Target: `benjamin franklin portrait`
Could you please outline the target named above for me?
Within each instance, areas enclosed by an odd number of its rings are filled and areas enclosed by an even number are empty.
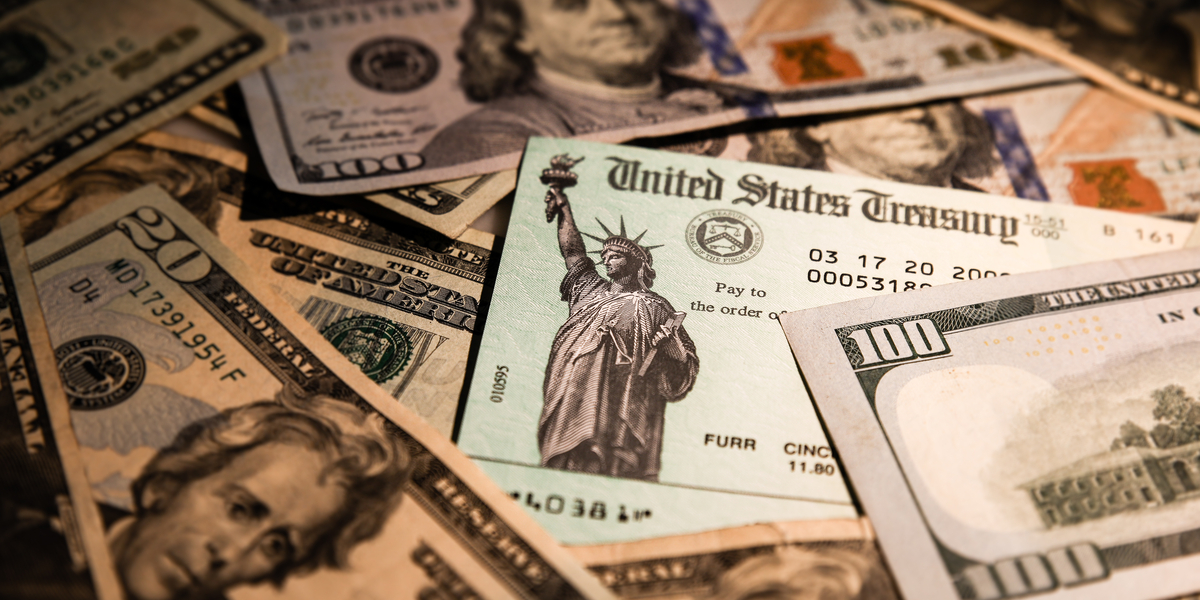
[[[453,164],[521,151],[530,136],[570,137],[599,131],[679,120],[710,113],[729,105],[725,99],[699,82],[668,73],[669,68],[690,65],[699,59],[703,51],[690,19],[661,0],[475,0],[473,16],[462,32],[460,86],[467,97],[483,106],[446,127],[422,150],[429,166]]]
[[[750,161],[879,178],[908,183],[980,191],[967,180],[989,176],[1001,163],[993,153],[994,137],[985,118],[968,111],[957,100],[840,118],[810,119],[793,126],[748,133],[752,148],[747,156]]]

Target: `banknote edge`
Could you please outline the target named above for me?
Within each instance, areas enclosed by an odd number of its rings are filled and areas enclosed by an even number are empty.
[[[32,352],[28,359],[33,362],[46,406],[76,522],[75,527],[82,538],[91,578],[99,600],[122,600],[124,596],[119,583],[101,526],[102,519],[97,506],[91,499],[91,489],[71,422],[67,400],[57,370],[57,365],[41,307],[34,290],[33,280],[15,213],[9,213],[0,218],[0,235],[7,264],[1,268],[7,271],[15,288],[12,292],[21,308],[23,324]],[[72,529],[64,524],[63,535],[70,535]]]
[[[241,27],[242,31],[204,56],[178,69],[148,86],[148,91],[138,92],[37,149],[0,174],[8,183],[0,193],[0,213],[12,210],[65,175],[101,156],[116,147],[187,111],[191,106],[209,94],[199,87],[206,82],[219,82],[215,89],[221,89],[284,53],[286,49],[286,36],[280,29],[248,7],[242,7],[229,0],[192,0],[208,7],[213,13]],[[253,46],[234,61],[227,60],[224,67],[214,72],[206,62],[239,44],[249,44]],[[199,80],[158,103],[148,110],[142,108],[155,90],[183,87],[178,82],[188,77]],[[18,183],[13,183],[22,169],[30,173]],[[79,137],[79,143],[71,148],[65,140]],[[90,129],[96,134],[89,139],[83,139],[82,133]],[[115,112],[121,119],[114,126],[110,118]],[[67,155],[60,154],[63,147],[71,150]],[[129,106],[138,106],[131,114]],[[206,71],[208,75],[198,74],[200,70]]]
[[[251,289],[239,283],[244,293],[284,328],[287,335],[301,343],[335,380],[350,389],[352,395],[393,423],[404,437],[419,445],[441,468],[428,469],[420,488],[414,480],[406,486],[409,496],[426,507],[429,519],[439,522],[499,580],[505,582],[512,591],[531,598],[540,597],[534,589],[517,584],[523,577],[507,553],[487,539],[482,526],[489,524],[488,513],[498,517],[500,527],[509,531],[508,543],[526,547],[525,557],[536,556],[560,582],[584,597],[609,598],[610,594],[544,531],[456,447],[408,409],[401,406],[337,352],[316,343],[320,336],[288,305],[265,289]],[[246,276],[253,275],[241,261],[159,187],[150,184],[101,209],[89,220],[93,223],[105,216],[112,216],[110,224],[100,227],[79,220],[27,247],[33,257],[45,253],[30,265],[45,265],[95,239],[116,231],[115,222],[146,206],[162,212],[186,238],[196,240],[233,281],[235,270]],[[47,252],[66,240],[77,240],[58,251]],[[546,592],[566,591],[553,584]],[[293,381],[276,373],[285,386]],[[265,369],[274,370],[267,362],[262,363]],[[414,488],[421,489],[421,494],[412,493]],[[247,352],[255,353],[248,343]],[[237,332],[226,329],[237,338]]]
[[[1032,31],[1017,25],[987,18],[957,6],[948,0],[903,0],[909,3],[937,13],[970,28],[996,37],[1059,63],[1102,86],[1137,103],[1200,126],[1200,100],[1196,107],[1189,107],[1182,102],[1171,101],[1148,89],[1139,87],[1116,74],[1066,49],[1054,41],[1038,37]],[[1187,90],[1195,95],[1198,90]]]

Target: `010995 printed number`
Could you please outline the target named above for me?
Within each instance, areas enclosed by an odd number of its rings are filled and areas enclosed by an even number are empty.
[[[506,387],[509,368],[507,366],[497,365],[492,386],[491,394],[489,399],[494,402],[499,403],[503,401],[503,397]]]

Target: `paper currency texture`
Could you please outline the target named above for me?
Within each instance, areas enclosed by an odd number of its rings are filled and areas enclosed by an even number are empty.
[[[450,442],[394,400],[331,347],[175,200],[151,185],[27,246],[32,268],[94,498],[103,512],[110,551],[127,596],[141,600],[250,591],[284,597],[350,598],[380,595],[418,597],[451,593],[502,598],[608,597],[606,592],[524,515]]]
[[[336,2],[253,3],[292,36],[289,56],[240,82],[253,126],[273,179],[283,190],[322,195],[356,193],[464,177],[515,167],[528,136],[534,135],[616,141],[689,131],[761,117],[829,112],[894,105],[1061,79],[1069,75],[1065,70],[922,13],[869,0],[740,2],[709,0],[563,3],[546,0],[445,0],[424,3],[362,2],[349,9]]]
[[[367,195],[367,199],[388,210],[453,238],[461,236],[474,221],[491,207],[511,193],[515,185],[516,172],[512,169],[493,173],[487,173],[454,180],[398,188]],[[199,120],[232,135],[240,137],[240,132],[231,114],[224,91],[212,95],[190,109],[188,114]]]
[[[1200,148],[1200,133],[1194,126],[1134,104],[1109,91],[1087,83],[1075,82],[839,117],[835,115],[802,118],[773,123],[730,134],[718,130],[639,142],[647,146],[719,157],[873,177],[909,183],[973,190],[1022,198],[1193,220],[1200,210],[1199,171],[1194,157]]]
[[[240,131],[230,114],[226,97],[222,89],[205,98],[199,103],[188,109],[188,114],[197,119],[230,135],[240,138]]]
[[[855,517],[834,456],[778,329],[781,312],[856,298],[1181,246],[1192,224],[1133,215],[834,174],[578,141],[535,138],[526,150],[511,222],[456,442],[564,544],[590,544],[686,533],[756,522]]]
[[[307,198],[277,190],[270,182],[244,174],[246,157],[238,152],[152,131],[69,176],[17,209],[29,242],[86,215],[134,188],[155,183],[166,189],[306,319],[322,335],[390,394],[447,436],[452,430],[492,244],[491,235],[472,230],[456,241],[411,224],[402,224],[362,213],[376,208],[360,200],[354,205]],[[391,297],[380,290],[393,290]]]
[[[40,0],[19,2],[0,17],[0,42],[6,65],[0,84],[0,210],[5,213],[70,172],[173,117],[284,52],[285,34],[251,9],[233,0],[98,0],[80,3],[67,0]]]
[[[516,169],[507,169],[498,172],[476,175],[454,180],[409,186],[366,195],[366,199],[380,206],[448,236],[457,238],[465,232],[474,221],[495,204],[511,194],[515,186]]]
[[[910,0],[911,4],[931,10],[970,27],[1059,62],[1094,81],[1146,106],[1200,125],[1200,12],[1194,3],[1181,0],[1158,2],[1128,2],[1104,0],[1093,2],[1023,0],[999,2],[988,0]]]
[[[781,319],[796,358],[866,512],[870,516],[903,595],[920,598],[1163,598],[1196,591],[1200,530],[1194,507],[1200,476],[1195,369],[1199,252],[1188,250],[946,287],[910,294],[789,313]]]
[[[765,524],[620,544],[568,548],[607,586],[622,597],[682,600],[747,600],[769,598],[840,600],[893,600],[897,598],[891,579],[875,545],[874,535],[866,518]]]
[[[112,569],[95,504],[90,499],[91,492],[78,446],[71,430],[68,409],[54,356],[22,244],[17,219],[11,213],[0,219],[0,339],[5,352],[0,382],[0,486],[0,595],[9,598],[51,597],[65,599],[119,600],[123,595]]]

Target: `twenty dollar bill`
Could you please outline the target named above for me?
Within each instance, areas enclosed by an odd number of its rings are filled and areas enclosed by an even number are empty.
[[[490,255],[491,235],[470,229],[456,241],[414,225],[365,214],[379,209],[361,200],[335,203],[280,191],[267,180],[245,174],[246,158],[241,153],[153,131],[71,174],[18,209],[28,242],[89,214],[133,188],[154,184],[163,187],[259,274],[263,281],[290,303],[323,336],[395,398],[447,436],[451,432]],[[364,293],[359,286],[381,286],[402,293],[405,300]],[[343,278],[354,272],[364,276],[364,283],[346,285]]]
[[[850,519],[764,524],[619,544],[569,548],[602,582],[621,597],[663,600],[746,600],[768,598],[839,600],[897,600],[893,584],[876,546],[873,532],[867,519]]]
[[[425,597],[448,594],[496,598],[607,597],[607,593],[440,434],[395,401],[331,347],[175,200],[151,185],[29,245],[30,262],[93,496],[101,511],[110,552],[127,597],[139,600],[254,592],[284,597]]]

